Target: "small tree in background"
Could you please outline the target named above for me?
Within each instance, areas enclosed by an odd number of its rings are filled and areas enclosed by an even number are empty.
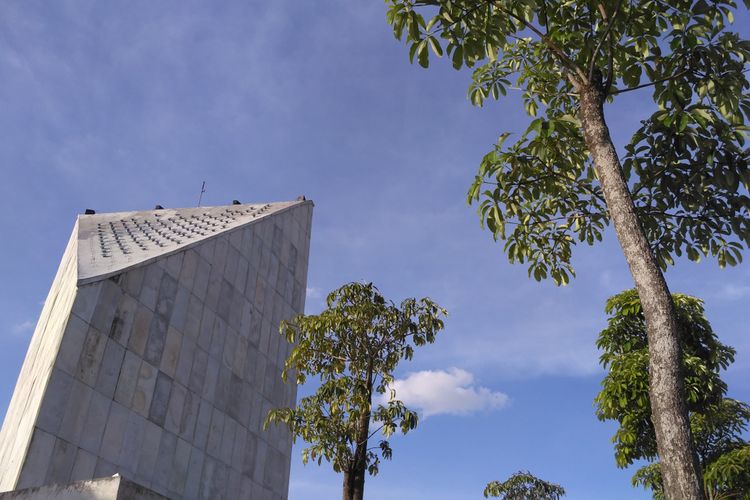
[[[376,446],[368,447],[369,440],[380,431],[387,439],[398,427],[405,434],[417,426],[417,415],[396,398],[392,390],[387,404],[379,404],[373,409],[373,395],[385,393],[393,379],[393,372],[400,360],[411,360],[415,347],[434,342],[437,333],[444,327],[442,318],[448,313],[428,298],[403,300],[399,306],[385,299],[373,284],[350,283],[330,293],[327,298],[327,309],[317,315],[299,315],[290,322],[283,322],[279,330],[289,343],[296,344],[285,364],[284,379],[292,375],[298,384],[303,384],[309,376],[321,378],[321,385],[313,395],[301,399],[296,407],[275,409],[268,414],[265,426],[273,422],[287,425],[295,440],[301,438],[311,445],[303,451],[303,462],[325,460],[331,463],[334,471],[343,473],[343,500],[362,500],[366,473],[377,475],[381,456],[390,460],[392,453],[388,440],[382,438]]]
[[[707,409],[704,414],[695,413],[691,415],[691,425],[704,474],[703,478],[706,497],[712,500],[741,499],[750,500],[750,445],[742,438],[742,434],[747,428],[747,423],[750,418],[750,407],[743,403],[726,397],[720,405]],[[651,490],[655,499],[660,500],[667,499],[664,493],[660,465],[658,461],[638,469],[632,478],[633,486],[639,485]]]
[[[750,405],[725,397],[727,387],[718,373],[733,362],[735,351],[719,341],[705,316],[702,300],[685,295],[674,293],[673,298],[677,314],[685,374],[685,386],[692,434],[699,461],[704,473],[703,481],[705,497],[715,500],[726,498],[750,498],[750,448],[742,436],[750,419]],[[617,420],[620,425],[613,438],[616,459],[618,467],[625,467],[640,459],[652,461],[658,459],[655,434],[650,415],[647,336],[639,298],[633,289],[609,298],[605,311],[610,315],[608,327],[600,333],[597,345],[603,352],[599,362],[609,370],[602,383],[602,389],[595,400],[597,416],[602,420],[610,419]],[[633,484],[651,489],[655,498],[665,499],[660,463],[657,461],[639,469],[633,477]]]
[[[484,490],[484,497],[499,497],[506,500],[556,500],[565,495],[565,490],[559,485],[542,480],[536,477],[527,471],[521,471],[514,474],[509,478],[503,482],[495,481],[488,483]]]

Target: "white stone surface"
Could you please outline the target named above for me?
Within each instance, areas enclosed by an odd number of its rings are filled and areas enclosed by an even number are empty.
[[[269,407],[293,404],[296,388],[280,384],[280,372],[289,348],[276,334],[278,322],[304,310],[312,202],[297,202],[80,216],[32,340],[0,437],[0,491],[120,473],[169,498],[235,498],[248,490],[273,500],[286,499],[291,448],[291,438],[284,430],[262,431],[262,421]]]
[[[18,486],[20,473],[30,447],[38,415],[43,406],[43,401],[60,345],[76,295],[78,228],[76,224],[39,319],[8,408],[0,435],[0,491],[10,490]],[[51,401],[60,394],[52,393],[44,406],[48,412],[46,420],[57,426],[62,419],[62,410],[65,400]],[[29,472],[29,480],[44,480],[44,473],[36,466],[33,476]],[[86,294],[84,301],[83,309],[90,309],[89,298]],[[57,386],[63,391],[69,388],[69,384],[63,383]],[[29,458],[35,460],[42,459],[32,453]],[[46,459],[52,454],[50,449]]]
[[[155,210],[88,215],[79,217],[78,252],[78,279],[81,284],[114,274],[132,266],[145,263],[157,258],[162,258],[219,234],[224,233],[295,205],[300,202],[276,202],[272,203]],[[183,259],[181,255],[169,263],[168,269],[175,269],[178,274],[180,265],[175,261]]]
[[[4,493],[0,493],[0,500],[126,500],[164,500],[163,496],[124,479],[119,474],[114,476],[88,480],[77,481],[70,484],[52,485]]]

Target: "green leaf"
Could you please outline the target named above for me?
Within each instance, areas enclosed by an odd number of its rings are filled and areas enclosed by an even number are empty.
[[[436,38],[435,38],[431,36],[427,38],[427,39],[431,48],[435,54],[440,58],[443,54],[442,48]]]
[[[400,361],[410,359],[416,346],[434,342],[437,334],[444,327],[443,320],[447,312],[428,298],[403,300],[398,306],[384,298],[372,283],[349,283],[331,292],[326,299],[327,308],[318,315],[299,315],[291,321],[281,323],[279,333],[293,345],[285,364],[284,375],[296,371],[298,382],[310,376],[321,381],[320,386],[313,394],[301,399],[294,408],[272,408],[265,421],[264,429],[280,423],[287,426],[294,440],[301,438],[310,445],[302,451],[303,461],[330,462],[334,471],[352,473],[352,459],[362,435],[370,435],[370,420],[383,425],[383,434],[388,437],[398,426],[405,433],[417,427],[418,416],[396,399],[392,390],[390,399],[382,404],[372,405],[373,395],[386,393],[393,378],[393,372]],[[371,448],[360,472],[373,475],[379,472],[380,457]],[[387,441],[381,441],[380,448],[383,458],[391,458],[392,452]],[[371,380],[380,380],[374,387]],[[368,448],[366,439],[361,445]]]
[[[454,69],[460,69],[463,63],[463,46],[459,45],[454,50],[452,56],[452,62]]]
[[[416,50],[418,63],[424,68],[428,68],[429,64],[428,39],[423,39],[418,45]]]

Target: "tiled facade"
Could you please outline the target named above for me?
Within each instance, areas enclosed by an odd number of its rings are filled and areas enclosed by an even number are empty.
[[[0,491],[107,476],[117,473],[170,498],[286,499],[292,440],[284,428],[261,429],[264,417],[272,407],[294,405],[296,386],[283,383],[279,375],[289,348],[278,333],[278,322],[304,310],[312,203],[303,201],[274,207],[248,221],[241,218],[222,230],[213,231],[161,254],[152,252],[147,261],[112,272],[81,277],[81,256],[87,254],[76,234],[85,216],[80,217],[33,338],[0,435]]]

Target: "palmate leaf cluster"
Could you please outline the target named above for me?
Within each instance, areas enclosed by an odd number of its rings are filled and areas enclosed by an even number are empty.
[[[701,299],[681,294],[673,294],[680,332],[683,355],[684,384],[693,439],[700,463],[704,471],[704,484],[708,498],[720,498],[724,495],[750,491],[750,470],[747,466],[748,444],[742,437],[750,420],[750,405],[725,397],[727,386],[720,377],[720,372],[733,362],[735,351],[719,341],[706,318]],[[610,298],[605,309],[610,316],[607,327],[599,335],[597,346],[602,352],[600,362],[609,371],[602,382],[602,389],[595,399],[596,413],[600,420],[615,420],[620,424],[613,438],[617,466],[624,467],[642,459],[653,461],[657,459],[656,439],[652,423],[649,396],[647,336],[639,298],[633,289]],[[639,469],[633,477],[633,485],[642,485],[652,490],[656,498],[663,498],[659,463],[655,462]]]
[[[750,445],[745,442],[730,448],[722,454],[715,457],[712,461],[702,462],[705,496],[711,500],[733,499],[740,500],[750,499]],[[659,461],[637,469],[632,479],[633,485],[639,485],[651,490],[656,500],[667,500],[664,494]],[[745,424],[750,417],[750,411],[746,404],[739,407],[728,407],[739,402],[728,400],[729,404],[725,411],[732,414],[732,419],[736,420],[738,415],[743,415]],[[714,433],[724,433],[719,425],[715,428]],[[696,432],[696,426],[693,426],[693,432]],[[696,443],[700,442],[696,436]]]
[[[565,495],[565,490],[559,485],[545,481],[536,477],[528,471],[519,471],[503,482],[497,481],[490,482],[486,487],[484,491],[484,497],[497,497],[508,500],[557,500]]]
[[[709,490],[713,495],[708,497],[717,500],[731,498],[745,500],[750,499],[750,445],[746,444],[742,447],[736,448],[723,454],[705,468],[704,475],[704,482]]]
[[[327,308],[318,315],[301,315],[281,324],[280,332],[294,347],[285,363],[284,380],[292,377],[297,384],[303,384],[310,376],[320,380],[320,385],[315,393],[300,400],[295,408],[274,408],[268,416],[265,424],[280,423],[287,425],[295,440],[299,437],[310,445],[303,451],[303,461],[330,462],[335,472],[350,471],[357,446],[365,444],[358,439],[363,417],[367,423],[371,418],[375,428],[365,436],[365,440],[380,432],[385,437],[366,451],[366,468],[370,474],[377,474],[381,457],[390,460],[392,453],[387,437],[399,430],[405,434],[417,426],[418,416],[391,393],[385,404],[373,404],[373,395],[385,394],[393,377],[392,373],[400,360],[411,359],[415,347],[434,342],[436,335],[443,327],[443,317],[448,313],[429,299],[405,299],[398,306],[384,298],[372,283],[349,283],[330,293],[327,298]]]
[[[298,437],[310,445],[302,451],[302,459],[305,464],[312,460],[320,465],[323,460],[330,462],[335,472],[342,472],[348,469],[353,460],[357,442],[358,423],[366,405],[360,403],[363,399],[363,390],[359,381],[347,376],[342,376],[322,384],[315,394],[301,399],[295,408],[283,408],[272,410],[267,421],[286,424],[293,436]],[[401,401],[393,400],[384,405],[378,405],[371,416],[374,422],[381,422],[384,436],[390,436],[398,428],[405,434],[416,427],[418,420],[417,414],[404,406]],[[366,454],[366,468],[372,476],[378,473],[381,458],[389,460],[393,454],[388,439],[380,439]]]
[[[431,57],[446,55],[457,70],[464,66],[474,68],[468,98],[479,107],[488,99],[497,99],[512,91],[519,91],[531,120],[528,127],[510,143],[507,131],[483,159],[467,199],[478,204],[480,218],[496,239],[502,240],[510,261],[528,264],[529,274],[538,280],[549,277],[563,285],[575,274],[570,261],[574,244],[598,242],[610,220],[578,120],[578,88],[582,82],[597,85],[611,102],[624,92],[636,90],[650,96],[654,107],[626,146],[623,167],[642,225],[662,269],[684,254],[694,262],[705,256],[715,257],[720,265],[734,265],[742,259],[740,251],[750,245],[750,173],[746,123],[750,116],[750,94],[746,74],[750,43],[729,30],[736,4],[730,0],[637,1],[613,0],[574,2],[559,0],[389,0],[387,17],[396,37],[410,46],[410,57],[427,68]]]
[[[597,346],[602,352],[599,363],[609,371],[602,382],[602,389],[595,400],[597,416],[601,419],[613,419],[620,422],[620,427],[613,438],[618,466],[623,467],[638,459],[653,459],[657,457],[648,390],[648,348],[645,324],[638,295],[635,290],[628,290],[609,299],[605,310],[610,316],[607,327],[599,335]],[[693,412],[719,404],[722,400],[727,388],[718,371],[726,368],[734,359],[734,349],[720,343],[705,317],[701,300],[683,294],[673,294],[683,354],[684,384],[688,409]]]

